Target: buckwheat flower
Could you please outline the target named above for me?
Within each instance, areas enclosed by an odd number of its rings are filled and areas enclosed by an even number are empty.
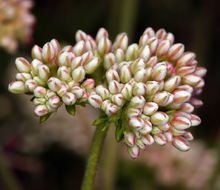
[[[49,112],[47,107],[45,106],[47,105],[38,105],[35,109],[34,111],[37,116],[43,116],[48,114],[48,112]]]
[[[92,57],[94,58],[91,58],[88,62],[84,64],[85,72],[88,74],[92,74],[97,68],[99,64],[99,59],[96,57]]]
[[[155,125],[164,125],[168,122],[169,118],[169,116],[163,112],[159,111],[155,112],[151,117],[151,122]]]
[[[105,113],[109,116],[115,115],[118,111],[118,107],[115,105],[110,103],[108,104],[107,105],[105,111]]]
[[[113,94],[115,94],[120,93],[122,88],[119,82],[115,80],[113,80],[109,82],[109,91]]]
[[[26,89],[25,90],[25,85],[23,81],[17,81],[10,83],[8,87],[9,91],[10,91],[17,94],[24,93],[25,93]]]
[[[93,107],[97,108],[101,107],[102,103],[102,99],[99,95],[95,94],[93,94],[89,96],[88,100],[89,102]]]
[[[74,105],[76,101],[77,98],[76,97],[73,93],[69,92],[67,92],[62,96],[62,100],[64,104],[69,105]]]
[[[103,65],[105,69],[109,69],[115,62],[115,55],[113,53],[109,53],[104,56],[104,60]]]
[[[159,106],[157,106],[159,105],[154,102],[146,102],[143,109],[143,113],[148,116],[152,115],[153,114],[157,111]]]
[[[129,45],[126,51],[125,58],[126,61],[132,60],[136,58],[137,57],[138,49],[138,44],[134,43],[134,44]]]
[[[143,108],[144,105],[146,101],[144,97],[142,96],[136,96],[132,97],[130,101],[130,105],[135,108]]]

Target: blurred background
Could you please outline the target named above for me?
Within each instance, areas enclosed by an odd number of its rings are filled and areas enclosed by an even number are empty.
[[[112,41],[118,32],[127,32],[131,43],[137,41],[146,27],[150,26],[157,30],[161,27],[174,34],[176,42],[182,42],[188,50],[195,52],[200,65],[207,68],[208,72],[205,78],[206,84],[201,98],[205,105],[196,112],[202,119],[202,124],[193,130],[195,139],[189,152],[183,153],[167,145],[163,147],[158,146],[151,146],[146,150],[142,152],[140,158],[133,160],[129,158],[124,146],[115,142],[114,135],[114,126],[109,130],[96,180],[96,190],[103,190],[199,190],[205,190],[220,189],[220,128],[219,115],[220,103],[219,99],[220,87],[220,66],[219,62],[220,42],[220,4],[218,0],[186,0],[182,1],[168,0],[75,0],[35,0],[16,8],[16,2],[21,0],[0,0],[0,110],[0,190],[76,190],[80,188],[94,130],[92,122],[99,114],[91,107],[82,108],[78,106],[76,117],[72,117],[60,108],[58,113],[41,125],[33,113],[33,107],[30,101],[31,97],[27,96],[10,94],[7,90],[8,83],[14,79],[14,61],[17,56],[30,57],[31,48],[35,43],[40,46],[54,38],[63,43],[74,44],[74,34],[79,28],[94,36],[100,27],[105,27],[109,32]],[[13,13],[6,4],[11,1],[16,11],[23,15],[6,27],[5,16],[1,15],[6,11],[11,20]]]

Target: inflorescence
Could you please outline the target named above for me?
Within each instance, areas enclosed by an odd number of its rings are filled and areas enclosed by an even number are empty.
[[[160,145],[164,145],[170,142],[178,149],[182,151],[186,151],[190,149],[189,141],[194,140],[191,132],[187,131],[188,128],[199,125],[201,121],[199,117],[191,112],[203,104],[201,100],[195,97],[201,93],[204,86],[204,82],[203,78],[206,73],[206,69],[202,67],[197,67],[196,55],[192,52],[184,51],[184,45],[180,43],[174,43],[174,37],[172,33],[167,33],[163,28],[156,31],[149,27],[145,30],[138,43],[128,44],[128,37],[126,33],[120,33],[112,44],[107,31],[102,27],[98,32],[95,39],[81,30],[76,31],[76,44],[73,46],[69,45],[61,48],[57,40],[53,39],[42,47],[35,45],[32,50],[32,56],[33,60],[30,62],[24,58],[17,58],[15,62],[18,72],[16,75],[16,81],[9,84],[9,90],[14,93],[24,93],[33,95],[32,100],[35,106],[35,115],[40,116],[43,122],[64,103],[69,113],[74,114],[76,104],[81,105],[88,104],[103,111],[103,115],[94,122],[94,126],[103,127],[104,131],[112,121],[116,126],[116,137],[117,141],[122,141],[127,145],[130,156],[135,158],[140,154],[140,149],[144,149],[155,142]]]

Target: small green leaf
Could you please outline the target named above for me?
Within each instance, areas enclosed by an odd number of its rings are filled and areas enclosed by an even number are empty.
[[[35,97],[34,96],[29,100],[32,101],[33,101]]]
[[[94,126],[98,126],[102,125],[107,122],[108,122],[108,117],[106,115],[102,115],[104,116],[101,116],[94,121],[93,124]]]
[[[76,105],[67,106],[66,104],[66,109],[69,114],[73,116],[74,116],[76,111],[75,106]]]
[[[117,142],[120,142],[122,139],[124,135],[123,131],[124,133],[124,131],[122,123],[122,121],[120,118],[119,120],[115,122],[116,128],[115,134]]]
[[[86,106],[86,102],[78,102],[75,104],[83,106],[84,108]]]
[[[50,116],[51,114],[50,113],[46,115],[40,117],[40,123],[42,123],[46,121]]]

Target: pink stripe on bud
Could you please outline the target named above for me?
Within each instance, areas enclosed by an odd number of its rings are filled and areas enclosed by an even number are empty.
[[[136,71],[134,75],[134,79],[138,82],[146,82],[149,77],[148,74],[147,70],[143,68],[140,68],[140,69]]]
[[[65,105],[74,105],[77,99],[75,95],[72,93],[68,92],[66,93],[62,96],[62,100]]]
[[[135,144],[135,135],[131,132],[124,132],[124,138],[125,142],[128,146],[133,147]]]
[[[159,89],[159,83],[155,81],[147,81],[146,84],[146,94],[148,95],[152,95],[156,93]]]
[[[188,141],[188,140],[183,137],[177,136],[179,137],[175,137],[173,141],[173,146],[177,148],[178,150],[183,151],[188,151],[190,149],[190,145]]]
[[[108,104],[107,105],[105,111],[105,113],[109,116],[115,115],[118,111],[118,107],[115,105],[110,103]]]
[[[59,66],[70,66],[73,59],[74,59],[75,55],[73,53],[69,52],[63,52],[59,54],[58,57],[57,62]]]
[[[60,46],[59,42],[55,39],[52,39],[50,42],[51,46],[52,45],[55,52],[55,56],[56,55],[58,54],[60,50]]]
[[[140,149],[145,150],[146,146],[145,145],[140,139],[136,139],[136,144]]]
[[[195,74],[200,77],[201,77],[201,78],[205,76],[207,72],[207,69],[203,67],[197,67],[194,73]]]
[[[182,77],[188,74],[190,74],[194,72],[195,71],[195,67],[193,66],[182,66],[184,67],[180,67],[179,70],[178,68],[176,74]]]
[[[152,37],[148,40],[148,44],[150,49],[151,54],[154,54],[155,53],[159,43],[159,41],[156,37]]]
[[[134,147],[128,147],[128,151],[129,155],[133,158],[137,158],[139,156],[140,152],[140,150],[138,146],[136,145],[132,146]]]
[[[148,37],[153,37],[155,34],[155,30],[154,32],[153,28],[149,27],[147,27],[144,32],[144,34],[148,34],[150,36]]]
[[[71,92],[75,94],[78,99],[79,99],[83,96],[84,90],[84,89],[78,86],[74,86],[74,88],[73,86]]]
[[[164,124],[166,125],[161,125],[157,126],[160,130],[165,131],[169,130],[170,128],[170,124],[168,123]]]
[[[116,94],[112,96],[112,102],[118,106],[120,107],[124,105],[125,101],[123,95],[121,94]]]
[[[151,117],[151,120],[152,124],[157,125],[164,125],[168,122],[169,118],[169,116],[163,112],[157,111],[159,112],[155,112]]]
[[[125,56],[124,51],[123,50],[119,48],[119,49],[116,50],[115,53],[116,62],[119,63],[124,60]]]
[[[38,84],[34,81],[36,80],[28,79],[25,83],[25,89],[29,92],[33,92],[37,85]]]
[[[38,68],[38,75],[41,80],[46,81],[47,81],[50,76],[50,70],[48,66],[46,65],[39,65]]]
[[[153,96],[152,101],[156,103],[161,106],[165,105],[167,102],[169,98],[170,95],[171,94],[165,91],[161,91],[163,92],[158,92]]]
[[[86,46],[85,41],[81,40],[82,41],[78,41],[73,48],[73,51],[76,56],[81,56],[86,50]]]
[[[35,45],[34,46],[32,49],[32,58],[35,59],[41,60],[42,58],[42,50],[39,46]]]
[[[152,137],[154,137],[155,144],[156,142],[158,145],[162,145],[161,146],[166,144],[167,142],[166,136],[163,134],[156,134]]]
[[[143,112],[144,114],[149,116],[155,113],[158,109],[158,104],[157,104],[153,102],[147,102],[144,106]]]
[[[97,48],[98,52],[102,55],[107,53],[111,50],[112,44],[110,40],[106,37],[103,37],[103,39],[102,37],[98,43],[98,47]]]
[[[158,39],[163,39],[165,37],[166,33],[165,29],[162,28],[158,30],[155,35]]]
[[[135,74],[137,70],[138,71],[140,69],[144,69],[145,67],[145,63],[143,59],[139,59],[135,60],[135,61],[131,63],[131,70],[133,74]]]
[[[122,34],[118,34],[115,41],[113,45],[113,48],[114,50],[120,48],[124,50],[124,52],[127,48],[128,44],[128,37],[126,33],[120,33]]]
[[[164,86],[164,90],[170,92],[172,92],[174,89],[175,91],[175,89],[179,84],[181,80],[182,79],[178,76],[174,76],[172,77],[165,82]]]
[[[42,58],[45,62],[49,63],[52,62],[56,55],[54,54],[56,53],[54,48],[51,43],[49,43],[49,42],[45,44],[42,49]]]
[[[146,92],[146,85],[145,84],[141,82],[137,82],[133,87],[133,90],[132,91],[134,96],[143,96]]]
[[[192,86],[196,86],[201,80],[202,79],[198,76],[194,74],[189,74],[182,77],[182,82],[185,84]]]
[[[120,80],[119,76],[117,71],[113,69],[110,69],[106,71],[106,78],[108,82],[112,82],[110,81],[115,80],[119,82]]]
[[[145,135],[147,136],[142,136],[141,138],[142,142],[146,145],[150,145],[154,143],[154,138],[149,134]]]
[[[47,91],[44,87],[38,86],[34,89],[34,95],[37,97],[44,97],[45,96]]]
[[[194,110],[194,106],[189,103],[184,103],[181,108],[181,111],[187,112],[188,113],[192,113]]]
[[[82,66],[83,60],[81,56],[80,56],[73,58],[73,60],[71,62],[71,69],[74,70],[76,68],[80,66]]]
[[[189,141],[192,141],[194,138],[191,132],[186,131],[183,136],[185,138]]]
[[[94,57],[92,58],[88,61],[88,62],[84,64],[84,67],[87,74],[91,74],[96,70],[99,65],[99,58],[98,57]]]
[[[109,97],[109,93],[108,89],[107,89],[103,86],[102,85],[98,85],[96,88],[96,93],[101,96],[103,100],[107,99]]]
[[[16,67],[19,72],[24,73],[29,73],[31,70],[31,64],[24,58],[20,57],[16,59],[15,62]]]
[[[195,114],[191,114],[191,125],[193,126],[197,126],[201,123],[201,119],[196,115]]]
[[[38,68],[40,65],[44,65],[43,64],[40,60],[36,59],[34,59],[31,64],[31,71],[34,75],[38,75]]]
[[[192,125],[191,124],[190,120],[185,117],[177,116],[175,117],[171,120],[172,127],[173,126],[178,130],[183,130],[188,128]]]
[[[143,128],[138,131],[143,135],[145,135],[152,131],[152,125],[150,121],[146,120],[144,120],[144,124]]]
[[[137,58],[141,58],[146,62],[149,60],[151,53],[150,49],[148,45],[144,45],[146,46],[141,47],[137,53]]]
[[[186,91],[180,90],[176,90],[173,92],[174,98],[174,102],[177,103],[183,103],[187,101],[191,98],[191,93],[190,93]]]
[[[177,61],[181,56],[184,52],[184,45],[180,43],[178,43],[173,45],[172,45],[169,50],[168,53],[168,60],[173,61]]]
[[[80,30],[78,30],[75,35],[75,38],[77,42],[81,40],[85,40],[84,41],[87,39],[87,35],[84,31]]]
[[[59,67],[57,71],[57,76],[61,79],[59,80],[65,81],[69,81],[71,79],[70,72],[69,68],[65,66],[60,66],[62,67]]]
[[[20,80],[24,82],[29,79],[33,79],[32,78],[31,74],[27,73],[17,73],[16,76],[16,80]]]
[[[174,35],[173,34],[169,32],[170,33],[168,33],[164,36],[163,40],[168,40],[170,43],[172,45],[174,41]]]
[[[166,138],[167,142],[172,142],[174,138],[173,139],[173,135],[171,131],[168,131],[164,133],[164,135]]]
[[[115,55],[113,53],[109,53],[104,56],[104,60],[103,65],[105,69],[109,69],[115,62]]]
[[[55,109],[59,107],[61,103],[60,98],[58,96],[54,96],[50,98],[48,102],[48,103],[51,107]]]
[[[145,34],[142,35],[139,40],[139,46],[141,47],[147,45],[148,39],[149,39],[149,35],[145,33]]]
[[[194,53],[190,52],[187,52],[183,53],[181,57],[177,60],[177,62],[176,66],[179,67],[187,66],[195,59],[196,55]]]
[[[106,29],[104,28],[100,28],[97,33],[96,38],[97,43],[98,42],[104,37],[108,38],[108,33]]]
[[[132,98],[130,102],[131,107],[138,108],[143,108],[143,107],[145,103],[146,102],[144,97],[142,96],[136,96],[132,97]]]
[[[197,98],[194,98],[194,97],[190,99],[190,103],[196,108],[198,108],[202,106],[203,106],[203,104],[202,100],[201,100]]]
[[[86,73],[84,68],[81,66],[78,67],[72,71],[72,77],[75,82],[82,82],[84,80],[85,76]]]
[[[88,100],[91,105],[95,108],[100,108],[102,104],[102,99],[99,95],[95,94],[93,94],[89,96]]]
[[[48,81],[47,83],[50,90],[51,89],[53,91],[58,91],[61,87],[62,84],[60,80],[55,77],[51,77]]]
[[[158,57],[162,57],[166,56],[170,47],[170,41],[168,40],[162,40],[159,44],[157,49],[156,54]]]
[[[126,51],[125,57],[126,61],[134,60],[137,56],[138,50],[139,49],[138,44],[134,43],[130,45],[129,45]]]
[[[69,90],[69,86],[68,85],[64,83],[64,85],[63,83],[61,87],[57,92],[57,93],[60,97],[64,95],[64,93],[65,95],[68,90]]]
[[[119,82],[115,80],[113,80],[109,82],[109,86],[108,87],[109,91],[113,94],[116,94],[121,92],[121,86]]]
[[[140,117],[136,117],[134,116],[130,118],[129,121],[129,126],[136,130],[139,130],[143,128],[144,126],[144,122]]]
[[[33,103],[33,104],[37,106],[37,105],[41,105],[46,103],[46,99],[44,98],[34,98]]]
[[[95,80],[91,78],[87,79],[83,82],[81,86],[87,90],[88,91],[92,91],[90,90],[94,89],[95,84]]]
[[[194,92],[193,91],[193,88],[191,86],[187,85],[183,85],[179,86],[175,89],[177,90],[181,90],[186,91],[190,93]]]
[[[11,92],[16,94],[25,93],[26,89],[25,90],[25,85],[23,81],[13,81],[15,82],[11,82],[8,87],[8,90]]]
[[[120,79],[122,83],[126,83],[129,82],[132,77],[131,70],[130,72],[130,67],[127,65],[123,65],[120,69],[119,73],[120,75]]]
[[[45,115],[48,114],[48,108],[44,105],[38,105],[35,109],[34,111],[36,115],[40,117]]]
[[[161,63],[157,63],[153,68],[152,73],[152,79],[156,81],[160,81],[164,80],[164,79],[166,76],[167,70],[167,66],[166,62],[159,62]]]
[[[158,63],[158,59],[157,56],[152,56],[146,64],[147,67],[153,67]]]
[[[132,107],[127,110],[127,115],[129,118],[134,116],[139,117],[141,114],[141,110],[136,108],[132,108]]]

